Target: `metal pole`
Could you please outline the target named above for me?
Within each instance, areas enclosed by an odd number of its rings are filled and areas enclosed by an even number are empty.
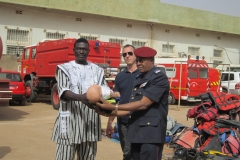
[[[176,61],[175,61],[172,74],[170,81],[170,87],[169,94],[171,89],[172,84],[172,80],[174,75],[176,65]]]
[[[181,60],[180,69],[180,79],[179,88],[179,92],[178,105],[177,110],[180,110],[180,103],[181,97],[180,99],[181,95],[180,96],[181,92],[181,88],[182,76],[182,62]]]
[[[227,91],[229,94],[229,90],[230,80],[230,65],[229,63],[228,69],[229,73],[228,71],[228,91]]]

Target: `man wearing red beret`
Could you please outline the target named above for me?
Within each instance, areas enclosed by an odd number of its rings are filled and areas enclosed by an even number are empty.
[[[129,114],[128,129],[128,139],[131,144],[131,154],[135,160],[143,159],[154,160],[161,160],[162,156],[162,152],[165,140],[167,123],[168,105],[169,86],[168,79],[165,73],[162,72],[154,67],[154,57],[156,54],[156,50],[148,47],[143,47],[135,49],[136,61],[137,67],[141,74],[136,77],[134,83],[129,103],[117,105],[113,105],[103,100],[103,103],[97,103],[98,106],[96,110],[99,114],[103,114],[99,107],[105,109],[114,110],[114,115],[121,116]]]

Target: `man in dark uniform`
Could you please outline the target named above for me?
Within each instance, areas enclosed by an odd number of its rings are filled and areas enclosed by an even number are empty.
[[[137,70],[136,61],[136,56],[134,55],[134,51],[135,47],[131,45],[128,44],[123,47],[122,51],[123,51],[122,55],[125,62],[127,66],[124,70],[117,75],[115,79],[114,90],[115,94],[117,94],[121,95],[119,104],[129,103],[129,101],[131,93],[133,87],[133,83],[135,79],[136,76],[139,75],[139,71]],[[123,160],[131,160],[131,158],[130,149],[131,145],[128,140],[127,137],[128,119],[129,115],[125,115],[125,116],[118,117],[117,121],[119,137],[120,142],[123,153]],[[109,118],[106,130],[107,135],[110,139],[113,128],[112,127],[112,123],[115,117],[116,116],[114,116],[109,117]]]
[[[162,158],[162,152],[165,140],[166,132],[167,119],[168,109],[168,105],[169,85],[167,76],[159,70],[154,67],[154,57],[156,54],[156,50],[148,47],[142,47],[135,50],[134,52],[136,56],[136,62],[138,69],[141,73],[135,79],[130,99],[130,103],[117,105],[113,105],[105,101],[96,104],[101,108],[110,110],[114,110],[114,115],[120,116],[124,115],[129,114],[128,129],[128,139],[131,144],[131,154],[135,160],[157,160]],[[100,114],[104,114],[97,106],[96,111]]]

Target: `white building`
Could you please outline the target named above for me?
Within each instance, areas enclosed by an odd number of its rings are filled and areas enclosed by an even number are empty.
[[[0,34],[4,45],[3,54],[15,54],[23,49],[24,46],[38,43],[44,39],[51,38],[55,39],[84,37],[88,39],[114,42],[118,42],[122,45],[131,44],[136,47],[145,46],[150,46],[157,50],[157,57],[185,57],[189,55],[193,57],[197,56],[202,57],[203,55],[208,62],[217,64],[222,63],[228,63],[239,64],[240,60],[239,52],[240,48],[240,18],[228,16],[202,11],[167,5],[155,0],[151,0],[150,4],[153,8],[149,9],[147,5],[140,6],[136,6],[137,0],[128,1],[122,0],[122,2],[128,4],[127,6],[117,1],[114,2],[105,0],[96,1],[92,0],[87,1],[77,0],[71,0],[66,2],[53,0],[32,1],[22,0],[11,0],[9,4],[7,0],[0,0]],[[76,11],[75,6],[81,6],[82,3],[88,9]],[[158,10],[154,6],[158,6],[167,9],[162,11],[155,17],[154,17]],[[143,0],[142,3],[148,3],[148,0]],[[213,17],[211,22],[207,17]],[[107,7],[114,8],[109,11]],[[100,5],[100,1],[105,2]],[[203,17],[205,13],[206,19]]]

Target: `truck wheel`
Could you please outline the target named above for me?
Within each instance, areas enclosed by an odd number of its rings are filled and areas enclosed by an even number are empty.
[[[19,101],[19,105],[24,106],[26,105],[26,99],[23,99]]]
[[[172,93],[170,93],[168,99],[168,104],[172,104],[171,105],[175,104],[176,101]]]
[[[25,85],[26,87],[26,97],[28,102],[32,102],[36,101],[37,95],[37,93],[36,88],[35,90],[32,84],[32,81],[30,80],[28,81],[27,81]]]
[[[54,109],[58,110],[60,106],[59,98],[58,93],[57,83],[55,83],[52,88],[51,95],[51,102]]]

